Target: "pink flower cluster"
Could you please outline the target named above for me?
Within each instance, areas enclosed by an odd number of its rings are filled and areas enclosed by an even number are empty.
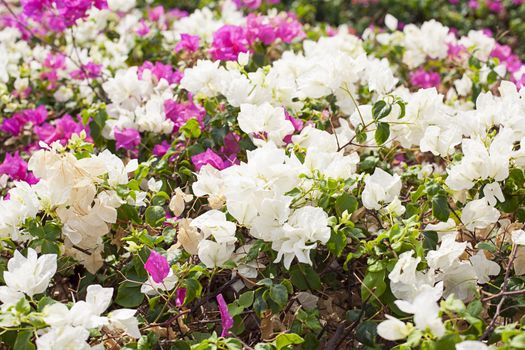
[[[21,111],[16,113],[10,118],[5,118],[0,126],[0,131],[9,134],[13,136],[19,136],[23,129],[26,124],[31,124],[36,126],[41,124],[47,120],[48,114],[45,105],[41,105],[35,109],[29,109]]]
[[[212,47],[209,52],[214,60],[236,60],[239,54],[251,51],[251,47],[255,42],[259,41],[266,45],[270,45],[279,39],[286,43],[290,43],[296,38],[301,38],[305,35],[302,29],[302,25],[292,13],[287,14],[283,13],[274,17],[270,17],[253,14],[248,15],[246,26],[225,25],[215,32],[213,38]]]
[[[85,18],[89,9],[94,6],[100,9],[108,7],[106,0],[21,0],[23,15],[29,18],[55,32],[62,32],[67,28],[73,26],[78,19]]]
[[[89,135],[89,130],[80,122],[76,122],[71,115],[66,114],[62,117],[58,119],[54,120],[53,124],[49,123],[44,123],[40,125],[36,125],[34,128],[34,132],[40,140],[48,144],[58,141],[64,146],[73,134],[78,134],[82,131],[86,131],[86,135]],[[91,139],[87,138],[88,142]]]
[[[15,181],[25,181],[30,184],[34,184],[38,182],[35,176],[30,172],[28,172],[28,166],[27,162],[22,159],[17,151],[12,155],[7,153],[4,160],[0,165],[0,174],[4,174],[8,176]]]
[[[196,171],[199,171],[204,165],[208,164],[219,170],[226,169],[227,165],[219,155],[214,152],[210,147],[205,152],[195,155],[191,157],[192,163],[194,164]]]
[[[181,34],[181,39],[177,44],[175,48],[175,52],[185,51],[191,53],[196,52],[199,48],[199,44],[200,40],[199,36],[195,35],[185,34]]]
[[[523,63],[517,55],[513,54],[511,47],[507,45],[502,45],[497,42],[496,46],[491,53],[491,57],[495,57],[499,59],[500,63],[506,67],[507,71],[511,73],[515,73],[519,71],[522,67]]]
[[[143,72],[148,69],[154,77],[159,81],[164,78],[169,84],[178,84],[184,75],[178,70],[174,70],[171,65],[165,64],[158,62],[153,63],[149,61],[145,61],[138,69],[138,75],[139,79],[142,79]]]
[[[63,53],[58,53],[54,54],[50,52],[46,57],[43,63],[44,68],[42,73],[40,74],[40,78],[48,83],[47,89],[52,90],[57,89],[57,84],[59,77],[58,71],[66,69],[66,57]]]
[[[102,69],[102,65],[93,63],[94,62],[88,62],[87,64],[83,65],[78,69],[71,72],[70,75],[72,78],[77,80],[94,79],[100,77]]]
[[[286,43],[291,43],[296,38],[301,38],[305,36],[301,24],[297,19],[295,15],[291,13],[282,13],[274,17],[270,17],[251,14],[247,16],[247,32],[248,40],[251,44],[256,41],[260,41],[266,45],[272,44],[274,42],[279,39]]]
[[[438,72],[430,72],[426,71],[422,68],[420,68],[415,71],[410,73],[410,81],[413,86],[420,88],[429,88],[436,87],[440,86],[441,78]]]
[[[166,117],[173,121],[174,125],[173,131],[176,132],[189,120],[193,118],[197,120],[202,127],[204,126],[203,123],[204,117],[206,113],[204,108],[194,103],[191,95],[190,95],[187,102],[182,102],[180,103],[173,100],[167,100],[164,102],[164,106]]]
[[[250,9],[253,10],[257,9],[262,5],[263,1],[261,0],[234,0],[235,5],[239,8],[245,7]],[[267,3],[271,5],[280,3],[280,0],[266,0]]]
[[[116,144],[116,150],[123,149],[133,151],[137,150],[138,146],[140,145],[141,139],[140,133],[136,129],[132,128],[125,128],[121,129],[115,128],[114,133]]]

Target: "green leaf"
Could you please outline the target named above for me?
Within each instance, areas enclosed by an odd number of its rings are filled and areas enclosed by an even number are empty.
[[[434,231],[424,231],[423,234],[424,239],[423,240],[423,247],[427,250],[434,250],[437,248],[438,238],[438,234]]]
[[[511,339],[510,346],[513,348],[521,349],[525,349],[525,334],[520,334]]]
[[[40,312],[42,312],[47,305],[50,305],[56,303],[56,301],[50,297],[46,296],[44,296],[38,301],[37,306],[37,310]]]
[[[335,209],[338,216],[342,216],[342,214],[345,210],[350,214],[351,214],[357,209],[358,205],[358,200],[353,196],[348,193],[345,192],[340,196],[336,199],[335,205]]]
[[[363,344],[367,346],[375,348],[375,341],[377,334],[377,326],[375,322],[369,321],[365,321],[358,326],[356,330],[356,339]]]
[[[475,300],[468,304],[468,305],[466,309],[466,312],[472,316],[477,317],[480,315],[483,309],[483,306],[480,300]]]
[[[380,100],[375,103],[372,108],[372,114],[375,121],[382,119],[386,117],[390,114],[392,108],[391,105],[382,100]]]
[[[22,314],[27,314],[31,311],[31,307],[27,299],[26,300],[24,295],[15,305],[15,309],[17,313]]]
[[[253,304],[254,298],[254,293],[253,291],[249,291],[240,295],[239,299],[238,300],[239,305],[243,307],[243,308],[247,308],[251,306]]]
[[[390,135],[390,131],[389,124],[387,123],[380,122],[378,123],[377,124],[377,128],[374,135],[375,140],[377,145],[379,146],[385,143],[388,139]]]
[[[286,305],[288,301],[288,292],[287,288],[283,285],[279,284],[270,287],[269,294],[272,300],[282,307],[286,306]]]
[[[201,131],[200,126],[198,122],[195,118],[192,118],[187,121],[179,130],[185,137],[189,139],[192,138],[197,138],[201,135]]]
[[[130,282],[124,282],[120,284],[120,285],[117,291],[117,296],[115,302],[119,305],[125,307],[136,307],[140,305],[144,299],[144,294],[140,290],[140,285],[136,283]]]
[[[305,340],[298,335],[293,333],[285,333],[283,334],[279,334],[274,342],[277,349],[278,350],[292,348],[289,346],[294,345],[302,344]]]
[[[446,196],[442,194],[438,194],[432,198],[432,213],[435,218],[441,221],[446,222],[448,219],[450,215],[450,211],[448,205],[448,200]]]
[[[186,295],[184,300],[184,304],[186,304],[201,296],[202,290],[202,286],[199,281],[193,278],[188,278],[183,283],[186,289]]]
[[[372,301],[379,297],[384,293],[386,289],[385,276],[385,270],[381,270],[376,272],[368,272],[365,277],[363,281],[363,286],[362,284],[361,291],[362,299],[365,300],[369,298],[371,293],[373,293],[375,297],[371,297]]]
[[[180,340],[178,340],[171,344],[170,350],[190,350],[190,346],[186,341]]]
[[[29,331],[21,331],[20,333],[19,331],[14,345],[14,350],[33,350],[36,348],[35,346],[31,341],[33,334],[33,332]]]
[[[404,102],[402,101],[397,101],[396,103],[399,105],[400,109],[400,114],[398,118],[398,119],[402,119],[406,114],[406,106]]]
[[[291,267],[290,272],[290,276],[292,283],[297,289],[302,290],[319,290],[321,287],[321,281],[318,274],[308,265],[298,264]]]
[[[159,206],[151,206],[146,209],[145,216],[146,222],[150,225],[154,227],[155,227],[161,224],[165,219],[165,212],[163,208]]]
[[[337,257],[341,256],[342,253],[347,243],[347,237],[343,231],[341,230],[332,230],[330,238],[326,245],[330,252],[334,254]]]

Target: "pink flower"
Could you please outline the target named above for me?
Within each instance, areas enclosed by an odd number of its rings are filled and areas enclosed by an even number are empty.
[[[18,136],[22,131],[25,122],[21,117],[20,119],[19,114],[16,114],[12,116],[14,117],[9,118],[5,118],[0,126],[0,129],[2,132],[10,134],[14,136]]]
[[[164,9],[162,5],[159,5],[149,10],[148,15],[149,19],[152,21],[157,21],[163,17],[165,13]]]
[[[193,156],[192,155],[191,160],[194,165],[196,170],[199,171],[204,165],[209,164],[219,170],[221,170],[226,167],[222,158],[218,155],[210,148],[204,152]]]
[[[295,131],[297,132],[301,131],[304,125],[304,123],[301,119],[295,118],[288,113],[289,112],[285,110],[285,119],[290,121],[291,122],[293,126]],[[284,139],[284,142],[288,144],[292,141],[292,135],[294,134],[289,134],[291,135],[287,135]]]
[[[277,23],[277,35],[282,41],[286,43],[290,43],[296,38],[302,38],[306,36],[302,28],[302,24],[298,21],[296,16],[292,13],[288,13],[287,15],[281,14],[276,17]]]
[[[102,65],[93,63],[94,62],[90,62],[84,65],[83,65],[81,69],[73,70],[70,74],[73,79],[79,80],[88,79],[88,78],[93,79],[97,78],[101,75]]]
[[[0,131],[8,133],[14,136],[18,136],[21,132],[25,124],[31,123],[33,125],[39,125],[46,121],[48,117],[48,113],[44,105],[41,105],[35,109],[28,109],[14,114],[11,118],[7,118],[2,121],[2,125],[0,127]]]
[[[239,143],[240,139],[239,135],[232,132],[229,132],[224,138],[224,144],[222,148],[221,149],[221,153],[227,156],[228,158],[232,156],[236,156],[240,151],[241,149]]]
[[[196,52],[199,48],[199,43],[200,39],[199,36],[195,35],[185,34],[181,34],[181,39],[177,44],[175,48],[175,52],[184,51],[182,50],[189,52]]]
[[[165,257],[153,250],[152,250],[144,266],[145,270],[149,273],[155,283],[162,283],[167,276],[169,275],[170,269],[169,263]]]
[[[194,103],[191,96],[188,96],[188,101],[186,102],[179,103],[173,100],[167,100],[164,102],[164,106],[166,117],[173,121],[174,125],[173,131],[176,132],[189,120],[192,118],[196,119],[203,128],[203,120],[206,113],[204,108]]]
[[[161,144],[158,144],[154,146],[153,150],[153,154],[158,157],[161,157],[165,155],[170,148],[171,146],[167,141],[163,140]]]
[[[162,62],[157,62],[154,64],[149,61],[145,61],[142,66],[139,67],[138,72],[138,76],[141,80],[144,71],[148,69],[151,73],[157,80],[164,79],[170,84],[179,83],[182,78],[182,74],[178,71],[173,69],[171,65],[160,63]]]
[[[106,2],[102,0],[21,0],[23,15],[32,19],[36,22],[56,32],[60,32],[74,25],[77,20],[87,17],[87,12],[93,5],[99,8],[103,8],[107,6]]]
[[[250,9],[256,9],[260,7],[262,3],[262,0],[234,0],[234,2],[237,7],[237,8],[246,7]]]
[[[233,327],[234,321],[228,310],[228,307],[226,303],[222,294],[218,294],[216,298],[218,305],[221,317],[222,328],[221,337],[225,337],[229,335],[229,330]]]
[[[47,144],[50,144],[58,140],[62,145],[66,144],[73,134],[79,134],[83,129],[88,135],[88,131],[84,125],[80,122],[76,122],[70,115],[66,114],[61,118],[55,120],[53,125],[46,123],[39,126],[38,125],[34,127],[34,133],[38,136],[39,140],[43,141]]]
[[[213,59],[226,61],[231,60],[237,60],[239,53],[249,52],[249,45],[246,34],[246,30],[242,26],[228,25],[224,25],[215,32],[213,36],[212,48],[210,49],[210,53]]]
[[[487,7],[488,7],[490,11],[497,13],[501,12],[503,9],[503,5],[501,2],[501,0],[488,0],[487,3]]]
[[[116,146],[117,150],[120,149],[133,150],[137,148],[141,141],[141,137],[139,132],[135,129],[131,128],[125,128],[120,130],[115,128],[114,133],[116,142]]]
[[[410,74],[410,78],[411,84],[417,87],[421,88],[425,88],[438,87],[441,81],[441,77],[440,77],[439,73],[433,72],[428,72],[421,68],[411,73]]]
[[[18,151],[13,155],[6,153],[4,161],[0,165],[0,174],[5,174],[9,176],[12,180],[25,181],[31,183],[36,183],[36,180],[32,173],[28,173],[27,168],[27,163],[19,155]]]
[[[184,303],[185,298],[186,294],[186,288],[178,288],[176,292],[176,306],[182,306]]]
[[[150,31],[150,29],[146,23],[142,18],[139,23],[138,27],[136,30],[137,35],[141,36],[139,37],[144,37],[148,35]]]

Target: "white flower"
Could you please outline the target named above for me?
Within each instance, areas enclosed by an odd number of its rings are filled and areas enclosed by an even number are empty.
[[[441,298],[442,292],[438,289],[428,287],[419,293],[412,302],[401,300],[396,300],[395,303],[401,311],[412,314],[414,314],[414,319],[415,327],[420,330],[430,330],[433,335],[439,337],[445,333],[445,328],[439,314],[440,309],[436,301]],[[442,282],[437,285],[441,285],[442,289]]]
[[[488,150],[481,139],[464,139],[462,143],[462,148],[464,155],[461,162],[451,167],[448,171],[449,175],[446,180],[446,184],[454,190],[464,190],[472,188],[476,179],[483,179],[492,178],[496,181],[503,181],[508,177],[509,171],[509,160],[512,153],[513,143],[515,140],[513,131],[510,128],[501,129],[494,139]]]
[[[471,92],[473,84],[472,81],[467,74],[463,74],[462,78],[454,82],[454,85],[459,96],[466,96]]]
[[[525,245],[525,231],[523,230],[516,230],[512,232],[512,242],[517,245]]]
[[[489,348],[487,345],[479,341],[467,340],[456,344],[455,347],[456,350],[488,350]]]
[[[230,259],[235,249],[235,245],[231,244],[220,244],[216,242],[208,240],[201,240],[198,245],[198,255],[201,262],[205,264],[206,267],[210,268],[221,267],[224,263]]]
[[[190,226],[195,227],[200,229],[205,236],[202,238],[207,238],[211,235],[215,238],[216,242],[223,244],[234,243],[236,240],[235,234],[236,230],[236,226],[234,223],[227,221],[226,216],[224,213],[217,210],[210,210],[191,221]]]
[[[153,178],[151,178],[147,181],[148,189],[151,191],[155,193],[159,192],[161,189],[163,183],[161,179],[157,181]]]
[[[456,232],[457,226],[455,222],[452,218],[450,218],[445,222],[439,222],[436,224],[428,224],[424,229],[424,231],[433,231],[437,233],[438,235],[438,241],[441,241],[442,237],[445,235]]]
[[[440,155],[444,156],[452,154],[455,150],[455,146],[461,143],[461,135],[460,131],[455,128],[450,128],[443,130],[437,126],[430,126],[426,128],[426,129],[422,139],[420,141],[420,148],[422,152],[431,152],[435,155]]]
[[[490,280],[489,276],[494,276],[499,274],[501,269],[499,264],[486,258],[486,256],[483,250],[479,250],[478,253],[470,258],[470,261],[476,272],[479,284],[483,284],[489,282]]]
[[[14,257],[8,261],[7,269],[4,273],[4,279],[7,286],[12,290],[24,293],[30,297],[36,294],[43,293],[47,288],[51,279],[57,271],[57,256],[54,254],[47,254],[37,257],[36,251],[28,247],[27,259],[19,252],[15,250]]]
[[[87,342],[90,332],[82,327],[65,326],[67,327],[51,328],[48,332],[40,336],[36,339],[37,350],[90,350],[91,346]]]
[[[220,60],[214,62],[206,60],[198,60],[197,64],[191,68],[185,69],[183,78],[181,81],[181,87],[189,91],[193,94],[201,94],[208,97],[213,97],[217,95],[222,84],[223,78],[222,74],[226,71],[221,67],[219,67]]]
[[[275,263],[284,260],[284,265],[288,270],[293,259],[297,257],[298,261],[307,264],[312,264],[309,251],[317,246],[316,242],[319,241],[324,244],[330,239],[330,229],[328,226],[328,216],[321,208],[306,206],[299,209],[295,210],[289,218],[287,223],[283,226],[282,230],[274,230],[272,240],[272,249],[279,251]],[[313,244],[307,245],[309,243]]]
[[[461,220],[465,226],[469,230],[473,230],[477,228],[482,229],[494,223],[496,223],[500,215],[499,211],[488,204],[487,199],[481,198],[483,199],[474,200],[466,204],[462,211]]]
[[[481,30],[476,31],[471,29],[468,33],[468,36],[462,37],[459,43],[461,44],[473,52],[473,56],[482,61],[487,61],[491,52],[495,46],[496,42],[494,39],[488,36]]]
[[[250,53],[248,52],[243,52],[239,53],[237,61],[239,65],[244,67],[245,66],[249,63],[250,57]]]
[[[413,326],[411,324],[407,324],[389,315],[385,315],[387,320],[381,322],[377,327],[377,331],[378,335],[387,340],[395,341],[407,338],[413,330]]]
[[[174,192],[175,192],[171,199],[169,203],[169,208],[175,215],[176,216],[180,216],[184,210],[185,208],[185,203],[189,202],[193,199],[193,195],[184,193],[180,188],[181,187],[177,187]]]
[[[393,214],[391,215],[399,216],[403,215],[405,213],[406,209],[402,204],[398,197],[395,197],[393,201],[389,204],[386,207],[387,212]]]
[[[274,107],[268,103],[265,103],[259,106],[248,104],[241,104],[240,109],[237,119],[241,130],[249,134],[266,134],[267,139],[278,145],[284,144],[283,139],[294,131],[294,128],[291,122],[285,118],[285,113],[283,107]]]
[[[468,301],[475,295],[477,286],[477,280],[476,271],[470,262],[456,260],[444,271],[440,273],[439,278],[442,279],[445,289],[444,296],[447,297],[453,294],[457,298],[464,301]]]
[[[176,285],[178,281],[178,277],[174,274],[171,268],[168,275],[161,283],[157,283],[153,280],[151,276],[148,275],[148,279],[141,287],[141,293],[149,295],[155,295],[159,293],[159,291],[169,291],[173,289]]]
[[[398,22],[397,18],[387,13],[384,20],[386,27],[392,31],[393,31],[397,30]]]
[[[134,316],[137,310],[129,309],[118,309],[109,313],[108,316],[110,326],[117,328],[122,330],[132,337],[135,338],[140,338],[141,334],[138,326],[139,324],[137,318]]]
[[[380,168],[376,168],[373,174],[365,179],[365,187],[362,194],[363,205],[368,209],[373,209],[377,210],[382,207],[381,203],[391,203],[400,193],[402,184],[400,178],[397,174],[391,175]]]
[[[500,202],[504,202],[505,198],[502,191],[500,186],[498,182],[494,182],[484,186],[483,191],[483,193],[489,204],[489,205],[494,206],[496,205],[498,201]]]
[[[456,242],[457,233],[452,233],[444,236],[443,235],[441,244],[437,250],[433,250],[428,252],[427,257],[427,261],[430,267],[437,270],[438,269],[445,270],[451,266],[464,252],[466,247],[469,245],[467,242]]]
[[[109,0],[107,1],[109,9],[113,11],[119,11],[126,12],[130,10],[136,6],[136,0]]]

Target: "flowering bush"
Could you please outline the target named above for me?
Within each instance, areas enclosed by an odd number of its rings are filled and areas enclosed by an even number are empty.
[[[332,27],[322,22],[306,24],[289,7],[276,1],[220,1],[187,12],[191,3],[179,8],[132,0],[82,1],[1,1],[0,60],[0,136],[3,146],[0,161],[0,302],[0,343],[12,349],[383,349],[525,349],[525,291],[525,66],[513,49],[480,28],[472,27],[462,34],[435,20],[401,26],[396,16],[386,14],[383,28],[370,27],[355,36],[349,26]]]

